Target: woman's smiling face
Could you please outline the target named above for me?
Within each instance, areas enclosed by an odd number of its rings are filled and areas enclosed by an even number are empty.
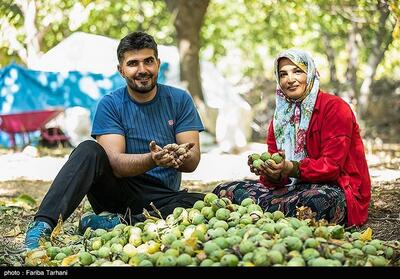
[[[290,59],[286,58],[281,58],[278,62],[278,66],[279,84],[283,92],[288,98],[292,100],[296,100],[302,97],[307,87],[307,73],[306,73],[293,63]]]

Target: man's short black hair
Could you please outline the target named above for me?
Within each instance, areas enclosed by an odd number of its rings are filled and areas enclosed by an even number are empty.
[[[117,50],[117,54],[119,63],[123,62],[123,57],[125,52],[133,50],[139,50],[147,48],[149,49],[153,49],[155,54],[155,57],[158,58],[158,55],[157,44],[152,36],[146,33],[141,31],[137,31],[129,34],[123,38],[121,40],[118,46]]]

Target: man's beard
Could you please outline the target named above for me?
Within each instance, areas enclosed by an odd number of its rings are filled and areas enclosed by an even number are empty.
[[[133,90],[136,92],[144,94],[148,93],[152,90],[153,90],[156,85],[156,83],[153,79],[154,76],[151,74],[139,74],[132,80],[127,80],[128,82],[128,86]],[[138,80],[136,80],[141,78],[147,78],[149,79],[146,85],[141,84],[139,80],[139,85],[138,82],[137,84]]]

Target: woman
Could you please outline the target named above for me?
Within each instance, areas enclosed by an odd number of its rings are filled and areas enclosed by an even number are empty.
[[[304,51],[290,49],[280,53],[275,61],[275,73],[277,82],[276,97],[276,107],[273,120],[270,124],[266,141],[269,153],[279,152],[284,159],[281,163],[277,164],[269,160],[265,162],[256,170],[252,165],[252,160],[250,156],[248,163],[252,172],[260,176],[259,181],[249,180],[231,182],[222,184],[216,187],[214,192],[221,197],[227,197],[239,204],[244,198],[251,197],[264,209],[271,212],[281,210],[288,216],[296,216],[296,207],[305,206],[311,208],[317,220],[324,219],[332,223],[352,225],[360,225],[367,221],[370,198],[371,184],[362,141],[356,119],[349,105],[340,98],[324,92],[319,89],[319,76],[312,58]]]

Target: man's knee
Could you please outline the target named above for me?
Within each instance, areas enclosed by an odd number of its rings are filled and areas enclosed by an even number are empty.
[[[107,155],[103,147],[95,141],[91,140],[87,140],[82,142],[74,149],[73,153],[79,154],[82,155],[82,154],[88,156],[95,156],[106,157]]]
[[[91,149],[95,149],[102,148],[101,145],[96,142],[97,141],[91,140],[86,140],[82,142],[75,148],[78,149],[82,148],[87,150]]]

